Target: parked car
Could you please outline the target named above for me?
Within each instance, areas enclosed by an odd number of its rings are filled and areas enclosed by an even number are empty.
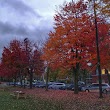
[[[43,81],[37,81],[35,82],[36,84],[37,85],[46,83]]]
[[[74,86],[74,84],[66,84],[66,89],[69,90],[73,90]]]
[[[82,91],[88,91],[86,92],[95,91],[99,91],[99,84],[97,83],[92,83],[92,84],[86,87],[82,87]],[[105,93],[110,92],[110,86],[106,83],[102,83],[102,92]]]
[[[18,82],[8,82],[7,85],[18,85]]]
[[[85,84],[86,83],[82,81],[78,81],[78,85],[84,86]]]
[[[32,82],[32,86],[35,87],[36,86],[36,82]]]
[[[52,89],[60,89],[61,90],[66,88],[66,87],[65,83],[54,83],[48,86],[50,87],[47,88]]]
[[[46,86],[45,82],[41,81],[37,81],[35,87],[40,88],[44,88]]]
[[[67,84],[66,87],[67,90],[71,90],[74,91],[74,84]],[[78,90],[81,91],[82,90],[82,86],[80,85],[78,85]]]
[[[35,86],[35,87],[40,88],[45,88],[46,86],[45,82],[44,84],[40,84]]]

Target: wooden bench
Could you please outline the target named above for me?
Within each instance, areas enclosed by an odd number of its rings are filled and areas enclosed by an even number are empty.
[[[14,92],[10,94],[12,96],[18,99],[21,98],[25,98],[26,100],[26,96],[25,92],[21,91],[14,91]]]

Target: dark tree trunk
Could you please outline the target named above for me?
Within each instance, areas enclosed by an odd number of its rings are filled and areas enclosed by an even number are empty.
[[[77,63],[76,66],[76,68],[73,68],[74,80],[74,94],[78,94],[78,81],[79,69],[79,63]]]
[[[74,74],[74,94],[78,94],[78,75],[76,71]]]
[[[2,83],[3,80],[3,77],[0,78]]]
[[[24,85],[23,84],[24,88],[26,87],[25,80],[25,75],[24,77],[24,83],[23,81]]]
[[[74,94],[78,94],[78,75],[76,67],[74,70]]]
[[[8,78],[8,83],[10,86],[10,78]]]
[[[22,78],[23,79],[21,75],[20,76],[20,80],[21,88],[23,86],[22,82]]]
[[[107,69],[105,69],[105,73],[107,74],[108,82],[109,86],[110,84],[110,74],[109,74]]]
[[[29,72],[30,76],[30,89],[32,89],[32,85],[33,77],[33,69],[31,68],[30,72],[29,70],[30,74]]]
[[[16,75],[14,78],[14,86],[16,86]]]
[[[102,91],[102,80],[101,69],[100,58],[99,45],[99,38],[98,31],[97,18],[96,9],[96,5],[95,0],[93,0],[94,2],[94,18],[95,24],[96,38],[96,43],[97,57],[97,64],[98,72],[99,76],[98,74],[99,82],[99,98],[103,98]]]
[[[49,67],[47,67],[46,78],[46,91],[48,91],[48,84],[49,72]]]

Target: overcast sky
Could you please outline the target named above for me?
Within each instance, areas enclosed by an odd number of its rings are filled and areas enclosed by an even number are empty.
[[[9,40],[16,39],[23,39],[27,37],[31,38],[33,40],[38,41],[36,40],[41,40],[47,38],[48,36],[49,31],[52,30],[53,24],[53,17],[55,13],[56,7],[63,4],[65,1],[68,2],[72,0],[0,0],[0,42],[0,52],[4,45],[5,46],[11,41]]]

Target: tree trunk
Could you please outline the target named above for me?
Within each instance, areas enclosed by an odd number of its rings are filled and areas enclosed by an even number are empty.
[[[47,67],[46,78],[46,91],[48,91],[48,84],[49,72],[49,67]]]
[[[22,76],[20,74],[20,80],[21,88],[23,86],[22,81]]]
[[[105,69],[105,73],[107,74],[108,82],[109,86],[110,84],[110,74],[109,74],[107,69]]]
[[[16,86],[16,75],[14,78],[14,86]]]
[[[75,70],[74,77],[74,94],[78,94],[78,75],[76,71]]]
[[[29,70],[30,74],[30,89],[32,89],[32,85],[33,77],[33,69],[31,68],[30,72]]]
[[[2,83],[3,80],[3,77],[0,78]]]
[[[110,74],[108,72],[108,83],[110,86]]]
[[[24,85],[23,84],[24,88],[26,87],[25,80],[25,75],[24,77],[24,83],[23,81]]]
[[[74,94],[78,94],[78,80],[79,68],[79,63],[77,63],[76,66],[76,68],[73,68],[74,80]]]

